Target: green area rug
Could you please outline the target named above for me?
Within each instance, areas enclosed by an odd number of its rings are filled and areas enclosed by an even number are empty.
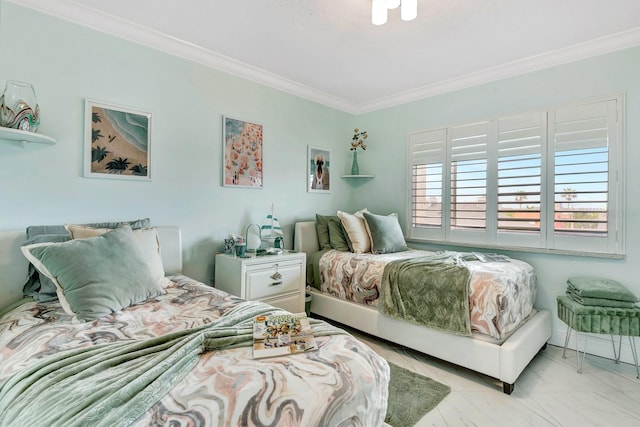
[[[389,387],[389,397],[387,413],[385,422],[393,427],[412,427],[427,413],[438,405],[451,391],[450,387],[440,383],[409,370],[400,367],[389,362],[391,377]]]

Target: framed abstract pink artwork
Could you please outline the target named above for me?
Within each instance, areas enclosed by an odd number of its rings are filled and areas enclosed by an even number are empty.
[[[229,117],[223,117],[223,186],[232,187],[263,188],[263,125]]]

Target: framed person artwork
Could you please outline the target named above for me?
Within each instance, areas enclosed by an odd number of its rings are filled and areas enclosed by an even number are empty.
[[[331,166],[331,152],[329,149],[311,146],[308,146],[306,175],[307,179],[307,191],[317,193],[330,193],[331,187],[331,176],[330,172]]]
[[[241,187],[262,189],[263,185],[263,125],[229,117],[223,117],[223,173],[222,182],[225,187]]]
[[[150,155],[151,151],[151,113],[130,108],[86,99],[85,104],[84,168],[84,176],[86,177],[151,181]]]

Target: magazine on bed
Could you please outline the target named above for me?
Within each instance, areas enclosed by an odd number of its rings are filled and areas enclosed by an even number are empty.
[[[261,358],[292,354],[315,350],[318,348],[305,313],[300,313],[296,314],[288,314],[267,316],[263,315],[255,317],[253,327],[253,358]]]

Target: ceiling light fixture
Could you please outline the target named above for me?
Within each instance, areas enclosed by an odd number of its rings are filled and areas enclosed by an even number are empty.
[[[387,21],[388,9],[395,9],[400,6],[401,8],[401,20],[408,21],[415,19],[417,16],[417,0],[372,0],[372,23],[375,25],[384,25]]]

